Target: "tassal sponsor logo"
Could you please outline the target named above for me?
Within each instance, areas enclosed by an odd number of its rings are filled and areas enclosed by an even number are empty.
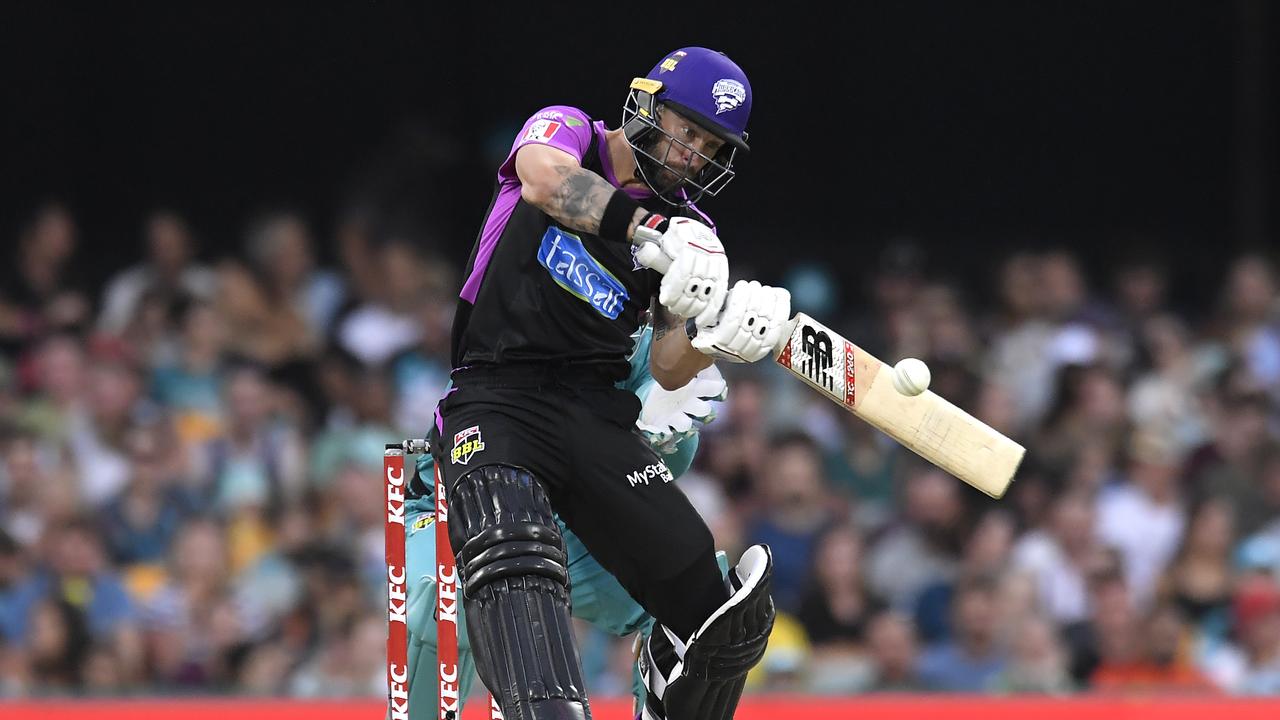
[[[553,226],[544,235],[537,253],[538,262],[544,267],[559,286],[589,305],[598,313],[610,319],[617,319],[629,297],[626,286],[586,250],[580,237]]]

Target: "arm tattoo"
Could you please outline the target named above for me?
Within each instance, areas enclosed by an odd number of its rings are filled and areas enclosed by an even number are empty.
[[[598,232],[601,219],[615,188],[596,173],[580,167],[557,166],[556,171],[561,177],[561,182],[543,210],[560,222],[581,231],[594,234]]]
[[[652,341],[655,343],[668,333],[671,327],[671,315],[661,306],[655,303],[652,314],[651,324],[653,329]]]

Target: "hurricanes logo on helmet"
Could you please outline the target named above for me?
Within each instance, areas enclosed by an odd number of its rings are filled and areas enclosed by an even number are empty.
[[[712,94],[717,106],[716,115],[736,109],[746,100],[746,89],[742,83],[733,79],[720,79],[713,85]]]

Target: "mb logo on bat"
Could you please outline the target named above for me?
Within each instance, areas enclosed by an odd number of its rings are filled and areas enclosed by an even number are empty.
[[[808,378],[834,392],[833,376],[830,371],[833,364],[832,340],[827,333],[815,330],[812,326],[806,325],[802,329],[802,351],[806,356],[802,365],[802,370]]]

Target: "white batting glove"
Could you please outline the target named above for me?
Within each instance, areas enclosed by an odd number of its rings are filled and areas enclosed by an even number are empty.
[[[712,323],[727,295],[729,273],[727,259],[723,246],[712,230],[704,224],[688,218],[671,218],[666,233],[659,235],[646,229],[637,228],[637,235],[647,240],[636,249],[635,258],[641,265],[664,273],[657,300],[669,311],[681,318],[695,317],[698,322]]]
[[[698,333],[692,342],[693,347],[706,354],[733,362],[755,362],[769,355],[781,339],[789,326],[791,308],[789,290],[762,285],[755,281],[738,281],[728,294],[723,310],[713,322],[706,324],[698,322]]]
[[[655,382],[651,383],[647,394],[642,398],[643,404],[636,425],[659,453],[668,454],[676,452],[678,443],[696,433],[695,422],[700,426],[712,422],[716,414],[711,402],[724,400],[727,394],[727,384],[716,367],[712,365],[702,370],[687,385],[669,392]]]

